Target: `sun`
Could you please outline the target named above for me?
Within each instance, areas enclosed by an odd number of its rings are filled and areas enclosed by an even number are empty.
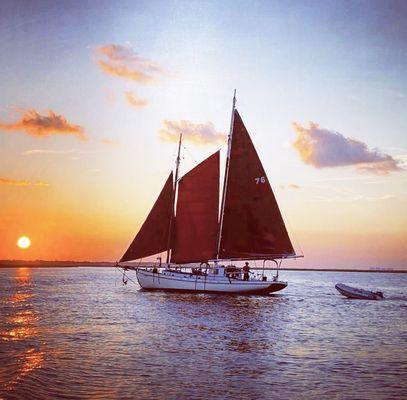
[[[21,236],[17,241],[17,246],[22,249],[26,249],[30,247],[31,243],[31,241],[29,237],[25,236]]]

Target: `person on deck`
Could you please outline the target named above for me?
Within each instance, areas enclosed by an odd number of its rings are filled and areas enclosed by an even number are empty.
[[[249,276],[250,270],[249,263],[247,262],[245,262],[245,266],[243,267],[244,277],[243,275],[243,280],[247,281],[249,280]]]

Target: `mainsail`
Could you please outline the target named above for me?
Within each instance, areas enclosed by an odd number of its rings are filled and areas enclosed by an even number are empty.
[[[224,212],[220,235],[220,242],[218,258],[223,259],[255,259],[278,258],[295,255],[294,251],[274,195],[264,169],[259,158],[249,135],[237,110],[234,110],[232,135],[227,180],[225,187]]]
[[[169,232],[169,224],[172,214],[171,205],[172,207],[173,185],[173,173],[171,172],[159,196],[149,214],[143,225],[126,252],[122,257],[120,262],[134,260],[162,252],[167,250],[167,244]]]
[[[179,182],[178,189],[178,197],[176,209],[175,228],[174,237],[172,241],[172,246],[171,261],[177,263],[188,263],[205,261],[216,258],[216,243],[218,227],[219,191],[219,174],[220,152],[218,151],[188,172]]]

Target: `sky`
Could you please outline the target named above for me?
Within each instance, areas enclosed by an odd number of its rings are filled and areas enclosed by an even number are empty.
[[[179,130],[184,134],[181,175],[221,147],[224,156],[226,134],[229,129],[233,91],[237,88],[237,107],[257,149],[275,193],[296,250],[306,257],[286,264],[297,268],[384,268],[407,269],[407,47],[406,1],[363,1],[145,1],[3,1],[0,20],[0,259],[25,259],[114,261],[120,258],[142,224],[174,164]],[[32,239],[30,248],[20,249],[15,243],[23,234]]]

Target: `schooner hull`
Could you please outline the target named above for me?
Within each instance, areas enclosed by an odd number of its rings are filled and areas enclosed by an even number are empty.
[[[138,281],[141,287],[146,290],[155,290],[174,291],[187,292],[210,293],[247,294],[266,294],[276,292],[282,290],[287,286],[287,282],[275,281],[266,281],[252,280],[246,281],[221,277],[197,275],[193,275],[186,273],[175,272],[153,273],[153,272],[140,269],[136,271]]]

